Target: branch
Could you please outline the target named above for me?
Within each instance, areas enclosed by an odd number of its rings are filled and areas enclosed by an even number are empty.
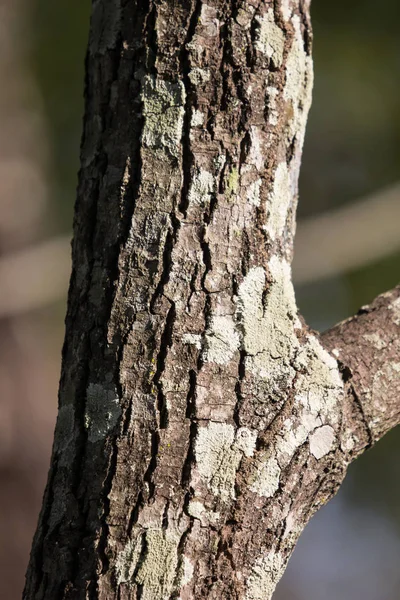
[[[347,205],[301,221],[298,224],[295,242],[295,251],[293,263],[293,272],[295,283],[308,283],[353,270],[396,252],[400,246],[399,224],[400,218],[400,184],[399,183],[379,191],[371,196]]]
[[[343,436],[342,445],[349,453],[352,459],[378,440],[400,422],[400,285],[393,290],[377,297],[371,305],[362,307],[357,315],[337,325],[322,336],[322,340],[325,346],[339,361],[346,384],[346,394],[343,412]]]

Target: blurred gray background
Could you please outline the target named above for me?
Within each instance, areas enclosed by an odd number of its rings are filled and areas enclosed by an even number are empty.
[[[57,392],[69,270],[69,239],[76,188],[83,104],[83,66],[90,14],[90,0],[1,0],[0,7],[0,302],[0,598],[10,600],[21,598],[25,568],[47,474],[57,403]],[[294,272],[298,302],[311,327],[322,330],[355,312],[360,306],[400,281],[400,91],[400,7],[397,0],[335,0],[313,0],[312,12],[315,36],[314,52],[316,77],[313,106],[309,120],[300,186],[301,196]],[[399,431],[394,431],[352,466],[339,495],[313,519],[303,535],[276,594],[277,600],[397,600],[400,596],[400,500]]]

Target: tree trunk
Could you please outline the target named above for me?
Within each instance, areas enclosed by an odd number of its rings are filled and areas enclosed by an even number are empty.
[[[269,600],[299,536],[312,514],[335,493],[351,460],[398,421],[399,344],[392,332],[400,326],[399,289],[381,298],[360,316],[321,338],[307,328],[297,311],[290,274],[300,159],[312,84],[311,35],[308,0],[220,0],[142,1],[94,0],[87,62],[86,109],[73,243],[73,272],[70,287],[57,423],[50,473],[27,576],[24,600],[110,599],[167,600],[175,598]]]

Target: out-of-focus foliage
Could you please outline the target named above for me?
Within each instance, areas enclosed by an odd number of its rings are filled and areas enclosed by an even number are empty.
[[[344,203],[399,179],[400,139],[400,104],[398,90],[398,76],[400,64],[400,39],[398,25],[400,10],[396,0],[383,0],[378,3],[374,0],[338,0],[331,2],[312,0],[312,14],[314,33],[314,53],[315,71],[314,102],[308,125],[301,179],[302,201],[300,207],[300,215],[321,210]]]
[[[42,100],[51,140],[51,161],[53,209],[56,215],[61,230],[71,229],[75,190],[79,165],[79,148],[82,125],[84,80],[84,58],[88,36],[91,2],[87,0],[61,0],[54,2],[47,0],[31,0],[30,5],[31,21],[28,34],[31,42],[30,64],[42,93]]]

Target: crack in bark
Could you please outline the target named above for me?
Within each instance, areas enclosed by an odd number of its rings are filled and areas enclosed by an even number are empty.
[[[171,302],[171,306],[167,314],[165,327],[161,339],[159,352],[157,356],[157,370],[153,379],[154,384],[158,390],[158,401],[159,423],[160,429],[165,429],[168,425],[168,410],[167,399],[163,390],[162,376],[165,370],[166,361],[169,347],[171,349],[173,342],[173,331],[176,318],[176,307],[174,302]]]
[[[183,181],[179,206],[179,210],[186,220],[189,203],[189,190],[191,179],[191,168],[194,162],[194,156],[191,148],[190,131],[191,114],[196,96],[192,85],[189,78],[190,68],[190,53],[188,49],[188,44],[190,44],[194,37],[197,24],[200,15],[202,4],[201,0],[195,0],[194,9],[189,16],[187,34],[183,43],[180,55],[180,60],[182,79],[186,94],[184,116],[182,142],[182,159]]]

